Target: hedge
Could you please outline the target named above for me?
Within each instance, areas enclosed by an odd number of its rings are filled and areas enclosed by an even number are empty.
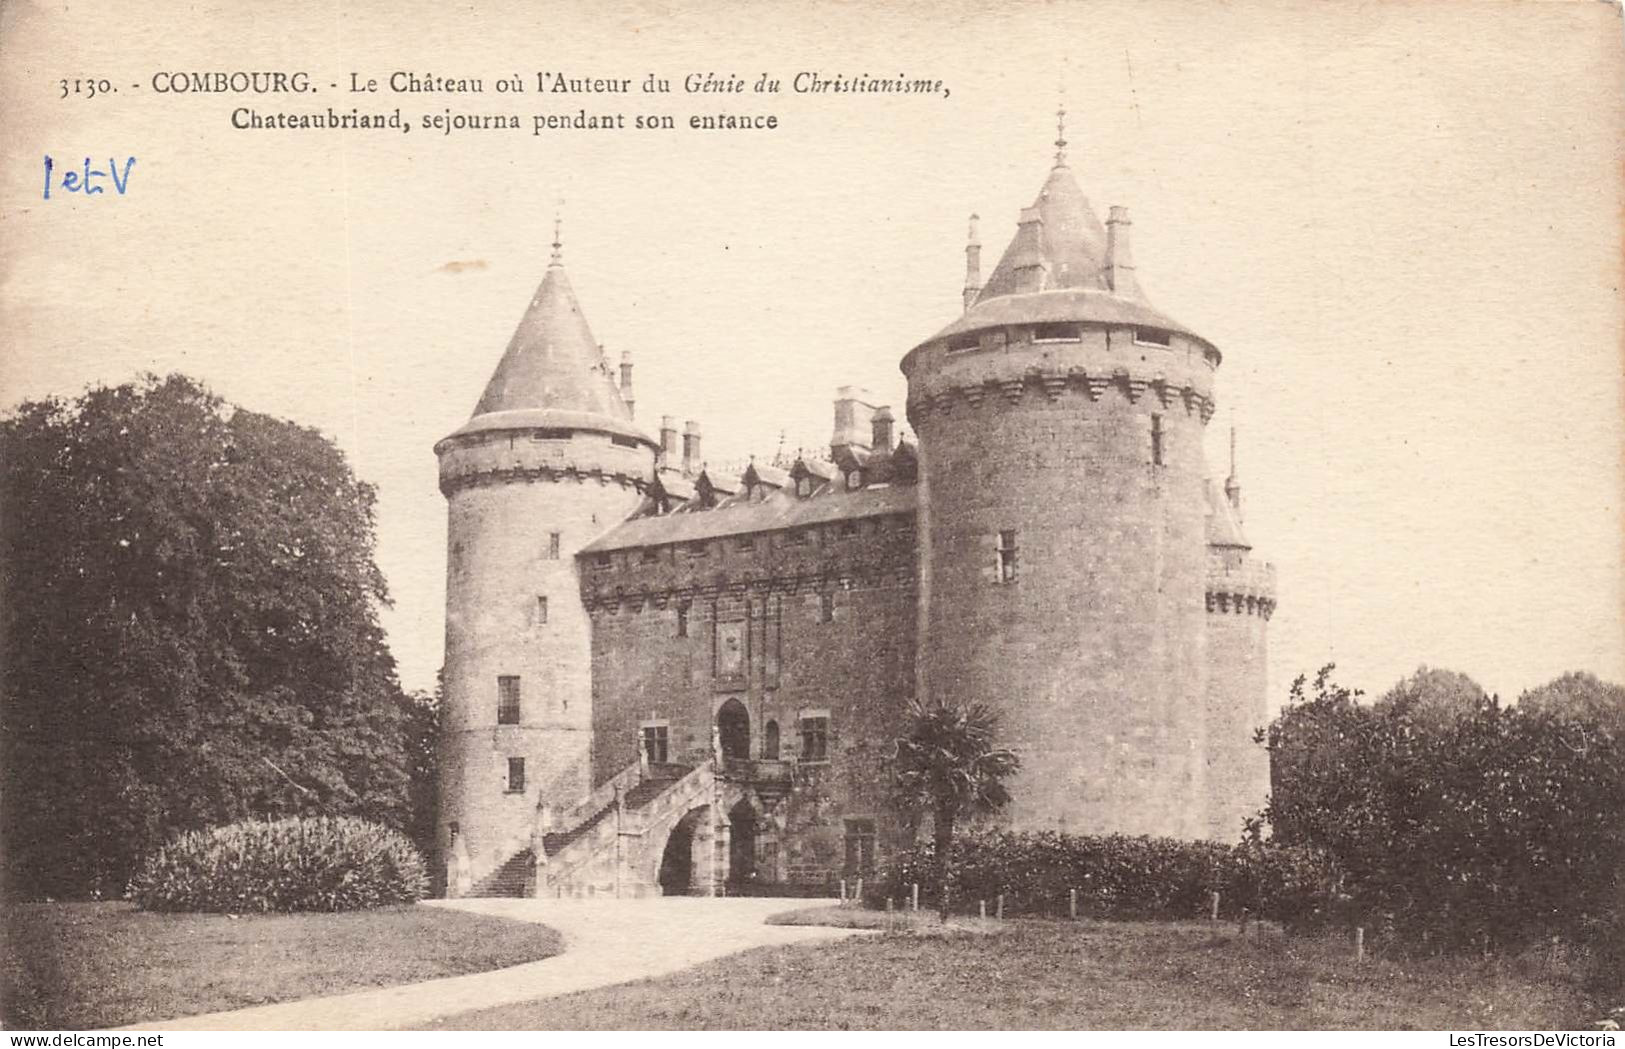
[[[428,882],[421,856],[405,836],[389,828],[354,817],[303,817],[266,821],[249,821],[179,834],[146,858],[128,886],[127,896],[142,909],[157,911],[253,912],[344,911],[415,901],[423,896]]]

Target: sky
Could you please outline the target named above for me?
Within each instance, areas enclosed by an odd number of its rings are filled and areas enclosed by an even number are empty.
[[[1058,100],[1065,97],[1070,163],[1095,207],[1129,206],[1139,278],[1152,301],[1224,351],[1208,454],[1217,474],[1235,426],[1249,538],[1279,572],[1279,607],[1270,626],[1272,704],[1294,676],[1335,660],[1341,681],[1379,693],[1423,663],[1462,671],[1508,699],[1569,669],[1625,681],[1625,376],[1620,286],[1625,77],[1618,6],[1594,3],[1213,3],[707,4],[289,4],[155,3],[135,26],[93,3],[45,8],[22,0],[0,7],[0,332],[0,405],[176,370],[200,378],[229,401],[320,428],[378,490],[378,558],[395,600],[383,619],[406,686],[431,688],[442,654],[446,519],[431,446],[466,420],[546,267],[556,214],[577,298],[612,359],[633,351],[639,420],[699,419],[711,462],[827,443],[835,388],[856,383],[902,409],[901,355],[958,315],[967,215],[979,212],[989,269],[1049,171]],[[793,76],[799,72],[941,79],[948,96],[777,94],[565,97],[534,92],[540,69],[584,77]],[[521,132],[235,131],[231,110],[308,111],[517,114]],[[529,131],[534,113],[776,114],[775,131]],[[316,96],[158,95],[155,72],[308,70]],[[125,194],[41,196],[44,155],[136,160]],[[393,71],[486,79],[485,95],[355,95],[349,73],[384,81]],[[74,78],[107,78],[116,95],[61,94]],[[528,91],[497,96],[495,78],[518,74]]]

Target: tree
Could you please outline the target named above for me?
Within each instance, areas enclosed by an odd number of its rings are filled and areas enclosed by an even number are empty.
[[[1398,682],[1376,702],[1375,709],[1382,714],[1392,713],[1411,719],[1414,723],[1428,731],[1442,731],[1463,718],[1472,716],[1493,699],[1467,674],[1422,665],[1409,677]]]
[[[1521,694],[1516,708],[1530,714],[1546,715],[1566,719],[1595,722],[1605,727],[1616,737],[1625,737],[1625,687],[1601,680],[1591,673],[1582,671],[1565,673],[1552,681]]]
[[[989,707],[975,703],[959,706],[910,700],[906,715],[907,733],[897,740],[893,761],[896,784],[902,800],[909,808],[928,807],[933,815],[935,852],[939,882],[939,914],[946,921],[950,906],[949,860],[956,824],[964,818],[997,810],[1011,799],[1003,781],[1021,768],[1018,755],[995,745],[998,717]]]
[[[3,829],[8,890],[32,896],[120,892],[137,858],[175,831],[248,817],[314,813],[359,815],[406,828],[409,792],[404,740],[408,715],[377,617],[388,591],[373,560],[375,491],[354,478],[340,450],[316,431],[226,404],[189,378],[148,376],[136,383],[92,390],[77,400],[28,402],[0,422],[0,648]]]

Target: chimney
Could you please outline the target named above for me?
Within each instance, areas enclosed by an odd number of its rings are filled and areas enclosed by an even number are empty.
[[[634,413],[634,397],[632,377],[632,359],[630,351],[622,351],[620,361],[620,393],[630,415]]]
[[[685,424],[683,440],[683,472],[687,475],[692,476],[698,474],[701,468],[701,436],[699,423],[694,420],[688,420]]]
[[[675,469],[678,458],[678,450],[677,431],[674,418],[668,415],[661,417],[661,424],[659,433],[660,443],[660,467],[668,469]]]
[[[871,450],[878,456],[888,456],[893,448],[893,432],[894,416],[889,406],[882,406],[875,410],[871,420],[872,432]]]
[[[1136,277],[1130,242],[1130,223],[1127,207],[1112,206],[1109,211],[1105,268],[1108,286],[1121,297],[1139,299],[1141,294]]]
[[[969,219],[968,242],[965,250],[966,258],[966,274],[965,283],[962,293],[964,309],[968,311],[981,290],[980,265],[980,253],[981,247],[978,230],[979,216],[973,213]]]
[[[838,387],[834,408],[834,430],[831,442],[831,454],[838,459],[843,451],[850,448],[868,449],[871,436],[871,423],[875,408],[867,401],[869,394],[863,389],[853,386]]]
[[[1048,263],[1043,254],[1044,223],[1040,209],[1036,206],[1024,208],[1021,213],[1015,243],[1014,266],[1018,292],[1033,292],[1045,290],[1048,285]]]

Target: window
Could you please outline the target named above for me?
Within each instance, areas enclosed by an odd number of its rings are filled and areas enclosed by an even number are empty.
[[[650,764],[667,764],[669,759],[669,729],[667,724],[663,722],[644,724],[641,728],[642,749]]]
[[[1043,323],[1035,325],[1033,332],[1033,342],[1048,342],[1079,341],[1079,331],[1076,325],[1063,323]]]
[[[856,535],[858,531],[858,524],[853,521],[842,521],[839,526],[839,535],[843,537],[850,537]]]
[[[691,608],[691,602],[687,600],[679,601],[677,609],[677,624],[676,637],[685,638],[689,636],[689,619]]]
[[[559,560],[561,552],[561,532],[550,532],[549,539],[548,552],[547,556],[549,560]]]
[[[1153,465],[1164,465],[1164,434],[1161,414],[1151,414],[1151,451]]]
[[[745,537],[737,541],[736,545],[736,549],[743,552],[749,552],[754,550],[754,537]]]
[[[764,726],[762,741],[762,758],[769,760],[778,760],[780,755],[780,730],[776,720],[768,720]]]
[[[820,604],[820,623],[830,623],[834,621],[834,592],[827,591],[819,594]]]
[[[1134,334],[1134,342],[1141,344],[1167,347],[1171,345],[1171,335],[1167,332],[1150,329],[1136,328]]]
[[[501,725],[511,725],[520,723],[521,701],[520,676],[499,676],[497,680],[498,686],[498,704],[497,723]]]
[[[804,763],[828,762],[829,758],[828,744],[829,726],[829,718],[826,713],[816,715],[804,715],[800,720],[801,734],[801,749],[800,760]]]
[[[611,435],[612,444],[619,446],[637,448],[639,443],[635,438],[619,435]]]
[[[644,548],[641,553],[641,561],[646,564],[658,561],[658,548]]]
[[[538,624],[545,624],[549,621],[548,598],[544,595],[537,596],[536,620]]]
[[[597,555],[594,557],[594,567],[597,569],[606,569],[611,567],[611,555],[606,553]]]
[[[845,824],[845,857],[844,874],[849,877],[871,877],[874,872],[876,833],[874,821],[870,819],[846,819]]]
[[[848,472],[846,476],[846,485],[849,490],[855,490],[863,486],[863,473],[861,469],[855,469]]]
[[[802,475],[797,479],[796,488],[796,492],[798,496],[804,498],[810,496],[812,492],[812,480],[810,475]]]
[[[997,549],[998,583],[1011,583],[1017,580],[1017,543],[1015,530],[1004,530],[999,533]]]
[[[507,762],[507,780],[506,791],[510,793],[522,793],[525,789],[525,759],[521,757],[508,757]]]
[[[980,343],[978,335],[973,333],[955,337],[947,343],[947,352],[961,352],[976,349]]]
[[[707,542],[701,541],[697,541],[689,544],[688,550],[691,557],[696,558],[702,558],[707,556],[708,550]]]
[[[530,438],[534,441],[568,440],[572,434],[572,430],[550,428],[533,431]]]

